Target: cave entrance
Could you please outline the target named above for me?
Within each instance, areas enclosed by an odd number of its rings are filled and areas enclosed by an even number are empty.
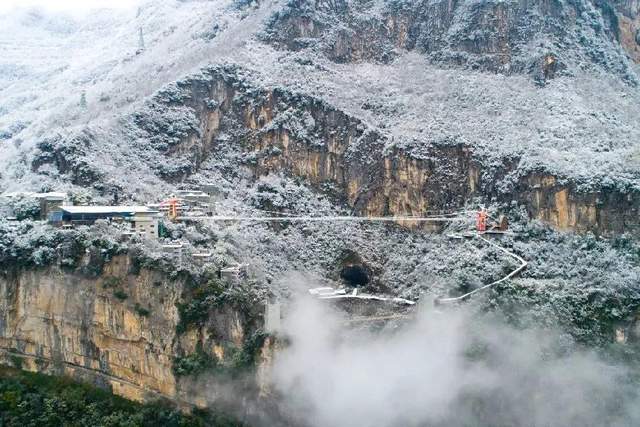
[[[361,265],[348,264],[344,266],[341,272],[340,276],[347,284],[352,287],[362,287],[367,285],[370,280],[369,275],[366,269]]]

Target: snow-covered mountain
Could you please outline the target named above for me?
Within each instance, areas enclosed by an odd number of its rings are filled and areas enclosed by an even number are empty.
[[[31,7],[0,14],[0,191],[68,191],[74,198],[98,203],[143,204],[156,202],[180,188],[212,188],[214,211],[227,215],[419,216],[435,212],[459,215],[446,233],[427,233],[411,220],[395,224],[302,222],[293,224],[208,222],[166,223],[167,242],[181,239],[180,261],[158,242],[125,238],[112,223],[62,230],[40,221],[0,219],[0,352],[5,358],[24,357],[31,369],[61,373],[64,368],[133,399],[161,396],[185,405],[214,406],[223,400],[258,425],[275,425],[251,400],[292,404],[293,424],[344,425],[357,408],[370,425],[408,425],[407,418],[432,425],[637,425],[637,363],[640,311],[640,75],[640,3],[636,0],[478,0],[146,0],[133,7],[72,13]],[[463,239],[480,204],[509,217],[510,229],[498,242],[529,263],[516,277],[477,295],[462,314],[429,317],[362,347],[330,326],[332,316],[309,309],[295,315],[293,353],[262,333],[265,300],[278,297],[285,301],[300,288],[327,285],[419,301],[465,294],[503,277],[514,268],[502,250],[482,240]],[[265,386],[276,348],[291,362],[280,374],[281,402]],[[238,285],[220,282],[216,269],[240,262],[250,264],[250,277]],[[251,374],[226,384],[226,368],[248,368]],[[369,393],[386,371],[390,387],[382,393]],[[583,345],[600,352],[608,363],[582,353]],[[429,364],[422,357],[452,345]],[[326,378],[341,392],[327,398]],[[431,369],[409,376],[406,369],[425,365]],[[430,385],[438,370],[446,373],[442,384]],[[195,255],[211,254],[211,262],[201,266]],[[358,273],[358,284],[345,279],[345,270]],[[614,373],[604,367],[610,362],[620,365]],[[478,360],[491,368],[477,372]],[[434,406],[424,411],[423,396]],[[538,328],[551,338],[539,340]]]
[[[522,6],[506,2],[473,4],[405,3],[397,1],[357,2],[235,2],[221,1],[153,1],[128,10],[99,10],[79,17],[32,9],[17,10],[2,17],[0,69],[0,128],[2,132],[2,189],[34,188],[51,181],[64,186],[54,173],[34,174],[31,165],[35,146],[47,137],[71,138],[83,132],[91,133],[92,149],[83,154],[87,163],[112,175],[120,167],[137,169],[146,177],[149,164],[140,164],[127,149],[132,136],[123,130],[122,119],[144,107],[144,102],[162,87],[211,65],[233,64],[242,68],[255,87],[282,88],[324,102],[362,122],[364,127],[383,136],[386,148],[421,153],[432,143],[458,143],[470,147],[474,155],[495,163],[508,158],[520,164],[519,170],[542,169],[588,186],[616,183],[633,188],[638,186],[638,78],[633,69],[633,51],[625,52],[613,6],[602,7],[590,3]],[[144,52],[140,50],[139,29],[143,36]],[[79,106],[83,92],[87,107]],[[172,162],[158,157],[152,162]],[[542,15],[550,7],[551,18]]]

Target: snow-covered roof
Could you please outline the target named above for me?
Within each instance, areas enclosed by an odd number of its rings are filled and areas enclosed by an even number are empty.
[[[35,198],[43,199],[56,200],[63,200],[67,199],[67,194],[62,192],[48,192],[46,193],[37,193],[33,194],[34,199]]]
[[[7,193],[2,193],[1,197],[11,198],[20,197],[31,197],[40,199],[44,198],[49,199],[54,199],[63,200],[67,199],[67,194],[62,192],[49,192],[45,193],[25,192],[9,192]]]
[[[343,295],[347,292],[343,289],[335,289],[331,287],[319,287],[317,288],[309,289],[309,292],[311,295],[324,296]]]
[[[113,213],[117,214],[156,213],[158,212],[145,206],[66,206],[62,208],[62,210],[69,213],[76,214],[106,214]]]

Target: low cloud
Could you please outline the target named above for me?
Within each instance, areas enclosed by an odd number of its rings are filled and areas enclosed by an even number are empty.
[[[300,297],[284,322],[284,331],[291,344],[277,356],[274,373],[275,387],[284,399],[285,411],[296,425],[324,426],[564,426],[640,425],[640,413],[636,410],[637,396],[626,369],[610,365],[594,354],[575,350],[560,352],[558,341],[561,336],[547,331],[524,331],[515,329],[498,320],[471,313],[466,308],[448,308],[437,311],[429,305],[420,309],[417,318],[403,325],[375,331],[348,326],[343,315],[317,300]]]

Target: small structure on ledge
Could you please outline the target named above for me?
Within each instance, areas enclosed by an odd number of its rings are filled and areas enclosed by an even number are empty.
[[[164,244],[163,243],[162,248],[164,252],[174,252],[183,249],[184,245],[183,243],[179,242],[174,242],[172,243]]]
[[[228,267],[223,268],[218,271],[218,277],[221,279],[233,284],[236,284],[243,280],[248,278],[248,264],[236,264],[236,265]]]
[[[192,256],[193,260],[199,265],[203,265],[208,262],[213,258],[213,252],[210,251],[208,252],[193,253]]]
[[[41,220],[53,220],[60,218],[63,206],[67,204],[68,198],[66,193],[56,192],[51,192],[47,193],[37,193],[33,195],[34,198],[40,201],[40,216]]]
[[[342,295],[346,295],[346,289],[337,289],[330,287],[319,287],[315,288],[309,289],[309,293],[320,298],[327,297]]]

